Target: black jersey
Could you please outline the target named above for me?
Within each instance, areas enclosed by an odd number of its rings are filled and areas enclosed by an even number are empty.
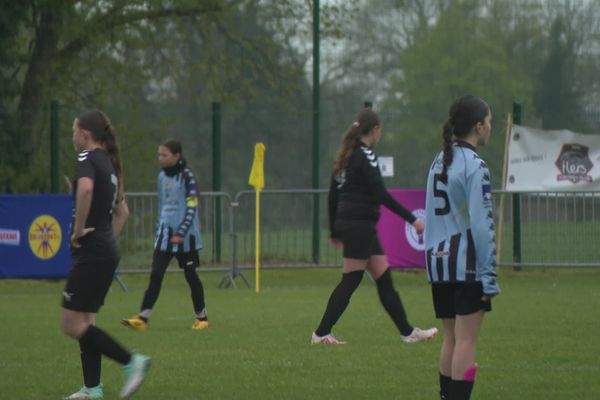
[[[353,220],[368,220],[376,222],[379,218],[380,212],[378,207],[382,204],[411,224],[416,220],[414,215],[400,204],[388,193],[383,181],[376,156],[371,148],[361,143],[353,152],[345,169],[336,176],[332,176],[328,199],[329,207],[329,216],[331,236],[336,237],[333,226],[336,219]]]
[[[116,203],[118,186],[118,180],[109,154],[104,149],[96,149],[91,151],[84,151],[79,153],[76,168],[75,180],[73,185],[75,204],[78,183],[78,179],[84,177],[90,178],[94,182],[92,199],[89,213],[84,227],[96,229],[79,239],[81,248],[72,248],[72,256],[79,260],[114,258],[119,257],[119,251],[117,242],[114,236],[112,225],[112,211]],[[75,207],[72,215],[75,217]]]

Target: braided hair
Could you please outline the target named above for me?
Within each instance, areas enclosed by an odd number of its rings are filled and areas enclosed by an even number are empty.
[[[466,95],[455,100],[449,108],[448,117],[443,126],[442,136],[443,140],[443,167],[441,175],[442,179],[447,178],[447,168],[451,165],[453,158],[453,154],[452,147],[454,138],[461,138],[467,136],[472,130],[477,123],[483,122],[490,111],[488,104],[478,96]]]

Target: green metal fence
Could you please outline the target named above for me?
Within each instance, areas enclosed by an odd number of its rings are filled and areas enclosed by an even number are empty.
[[[520,192],[518,197],[508,192],[494,191],[493,196],[496,214],[499,265],[518,267],[552,266],[561,267],[600,267],[600,201],[600,192]],[[328,267],[341,265],[341,251],[330,245],[327,218],[327,190],[290,189],[286,190],[264,190],[261,194],[261,265],[265,267]],[[255,192],[247,190],[232,196],[224,192],[202,192],[200,198],[200,216],[204,246],[200,256],[203,267],[231,272],[235,276],[241,270],[253,267],[255,260]],[[125,272],[148,271],[151,262],[157,211],[156,193],[127,193],[130,216],[121,239],[122,262],[121,270]],[[312,222],[314,195],[319,197],[321,221],[320,225],[319,262],[315,264]],[[515,198],[519,203],[520,219],[515,223],[513,210]],[[216,239],[219,235],[222,255],[218,263]],[[216,224],[215,219],[217,205],[222,216],[222,224]],[[515,239],[514,232],[521,236]]]

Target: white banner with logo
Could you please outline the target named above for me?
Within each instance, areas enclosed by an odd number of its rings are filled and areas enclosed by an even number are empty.
[[[505,190],[512,191],[593,191],[600,190],[600,134],[581,134],[565,130],[557,130],[547,131],[513,125],[511,131],[508,145],[507,170]]]

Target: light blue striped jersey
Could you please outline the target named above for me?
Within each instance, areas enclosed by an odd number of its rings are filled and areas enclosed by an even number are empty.
[[[441,175],[442,169],[443,151],[437,155],[429,171],[427,183],[426,199],[425,244],[428,278],[430,282],[481,282],[485,294],[494,295],[500,291],[496,278],[496,250],[490,175],[488,167],[470,144],[458,140],[453,147],[453,161],[447,169],[446,179]]]
[[[198,197],[197,184],[193,172],[182,163],[179,168],[168,168],[172,173],[167,174],[163,169],[158,176],[158,217],[155,244],[155,249],[171,253],[187,252],[201,249],[203,245],[200,232],[200,225],[198,217]],[[170,240],[175,234],[184,238],[183,243],[179,245],[171,244]]]

